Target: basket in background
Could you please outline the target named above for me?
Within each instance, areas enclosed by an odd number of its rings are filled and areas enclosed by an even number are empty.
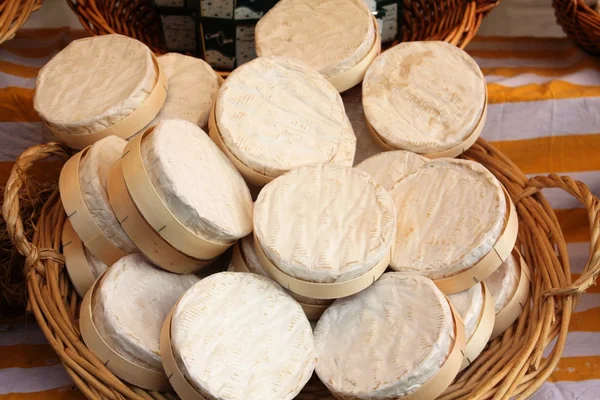
[[[0,45],[6,41],[12,39],[15,35],[16,31],[24,24],[32,12],[37,11],[42,5],[42,0],[2,0],[0,3]]]
[[[553,5],[557,22],[568,37],[575,41],[587,52],[595,55],[600,54],[600,14],[593,6],[589,5],[583,0],[553,0]]]

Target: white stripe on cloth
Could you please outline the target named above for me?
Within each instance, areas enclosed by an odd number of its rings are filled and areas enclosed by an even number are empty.
[[[549,202],[553,209],[563,209],[582,208],[583,206],[580,202],[571,195],[561,189],[556,189],[543,189],[543,194]],[[568,176],[587,185],[593,195],[599,198],[600,194],[600,171],[585,171],[581,172],[570,172],[560,173],[561,176]],[[528,179],[540,174],[527,174]]]
[[[488,108],[488,116],[482,134],[483,138],[490,141],[524,140],[551,136],[600,133],[600,97],[589,97],[523,102],[517,102],[490,104]]]
[[[466,52],[473,51],[511,51],[515,52],[538,51],[545,51],[543,50],[555,51],[566,50],[574,47],[572,42],[565,40],[529,40],[525,39],[515,40],[501,40],[497,41],[489,40],[479,40],[476,37],[466,48]]]
[[[2,352],[1,347],[4,346],[11,346],[21,344],[30,344],[34,345],[39,344],[46,344],[48,343],[42,332],[35,322],[30,323],[14,324],[4,324],[0,325],[0,356]]]
[[[66,386],[74,383],[65,370],[62,364],[57,365],[31,368],[12,368],[2,369],[0,375],[0,394],[15,393],[26,393],[39,392]]]
[[[38,67],[40,68],[46,64],[58,51],[52,52],[54,53],[46,57],[26,57],[15,54],[7,50],[0,49],[0,60],[16,64],[32,67]]]
[[[586,293],[580,297],[575,309],[575,313],[582,312],[597,308],[600,308],[600,294],[596,293]]]
[[[530,73],[520,74],[513,77],[508,77],[497,75],[486,75],[486,82],[500,84],[507,87],[517,87],[532,84],[543,84],[555,81],[562,81],[578,85],[587,86],[591,83],[596,83],[600,82],[600,71],[593,69],[587,68],[582,70],[559,76],[543,76]]]
[[[600,380],[586,380],[574,382],[570,381],[552,382],[545,382],[537,392],[529,398],[532,400],[597,400],[600,396]]]
[[[19,87],[31,89],[34,89],[36,85],[36,78],[25,78],[13,75],[6,73],[0,72],[0,89],[11,87]]]
[[[589,242],[577,242],[575,243],[567,243],[567,251],[568,251],[571,269],[571,272],[577,274],[581,274],[585,266],[590,253]]]
[[[568,332],[567,339],[562,357],[575,357],[596,356],[600,356],[600,332],[588,332],[585,331],[581,332]],[[546,348],[543,354],[544,357],[548,357],[556,342],[556,337]]]
[[[41,122],[0,122],[0,140],[3,144],[0,147],[0,162],[12,162],[27,148],[38,144],[45,143],[55,140],[47,129],[44,128]]]

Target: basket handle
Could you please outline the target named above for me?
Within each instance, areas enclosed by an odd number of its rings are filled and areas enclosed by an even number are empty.
[[[53,249],[39,248],[29,241],[24,232],[22,216],[20,214],[20,192],[22,188],[28,186],[29,178],[27,173],[35,163],[53,157],[57,157],[63,160],[68,160],[70,153],[67,147],[57,142],[51,142],[51,143],[36,145],[25,150],[17,159],[6,184],[4,199],[2,210],[3,217],[6,223],[7,230],[12,242],[20,254],[26,257],[25,268],[26,273],[41,260],[46,259],[51,259],[64,264],[64,256]]]
[[[600,273],[600,201],[590,191],[588,187],[584,183],[576,181],[567,176],[560,176],[553,174],[545,176],[538,176],[531,178],[528,182],[529,186],[537,189],[552,188],[559,188],[570,194],[583,204],[587,210],[591,233],[590,244],[590,255],[586,265],[580,277],[572,284],[564,288],[551,290],[546,293],[547,296],[564,295],[579,295],[584,293],[590,286],[594,285],[597,278]]]

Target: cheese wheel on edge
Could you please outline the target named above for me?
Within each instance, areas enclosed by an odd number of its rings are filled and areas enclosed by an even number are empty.
[[[324,313],[318,322],[314,332],[317,361],[315,370],[319,378],[337,398],[362,400],[383,399],[389,400],[403,397],[417,390],[437,373],[448,357],[453,346],[455,324],[448,301],[431,280],[416,274],[386,273],[371,286],[359,293],[336,301]]]
[[[495,310],[496,314],[502,311],[514,296],[517,290],[519,284],[520,274],[518,263],[513,254],[511,254],[505,262],[489,277],[485,281],[486,284],[495,303]]]
[[[475,331],[483,313],[484,298],[483,291],[483,285],[480,283],[465,291],[450,295],[448,297],[460,315],[464,323],[466,343],[468,343]]]
[[[187,292],[175,307],[171,324],[171,342],[175,358],[186,379],[196,388],[199,394],[206,398],[230,400],[263,400],[268,399],[291,400],[300,392],[313,373],[315,361],[313,334],[310,324],[301,307],[275,282],[257,274],[223,272],[204,279]]]
[[[154,64],[151,50],[141,42],[118,34],[110,34],[76,40],[72,42],[54,57],[41,69],[37,79],[34,106],[35,110],[48,125],[61,132],[76,135],[90,134],[102,130],[115,124],[125,118],[139,107],[146,99],[156,84],[158,73]]]

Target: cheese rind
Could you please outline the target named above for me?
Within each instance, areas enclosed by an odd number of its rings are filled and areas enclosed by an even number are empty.
[[[317,357],[316,372],[320,379],[339,399],[397,399],[415,391],[436,374],[449,356],[454,339],[454,320],[447,300],[431,280],[416,274],[386,273],[370,287],[355,295],[335,301],[324,313],[318,322],[314,332]]]
[[[370,157],[382,151],[373,140],[369,132],[365,118],[362,103],[362,89],[361,85],[357,85],[341,94],[347,116],[351,123],[354,134],[356,138],[356,150],[354,160],[355,166]]]
[[[484,302],[483,285],[480,283],[467,290],[454,294],[448,296],[453,305],[459,313],[463,321],[465,330],[465,336],[467,343],[473,335],[482,316]]]
[[[146,100],[156,83],[158,74],[152,58],[152,53],[148,47],[139,41],[118,34],[111,34],[75,40],[53,58],[40,70],[37,81],[34,108],[43,120],[52,127],[64,133],[82,135],[97,132],[113,125],[125,118],[138,108]]]
[[[369,173],[375,180],[387,190],[391,190],[395,183],[415,171],[426,163],[428,159],[414,153],[400,150],[390,151],[377,154],[365,160],[358,165],[357,168]]]
[[[247,235],[252,231],[252,201],[248,187],[239,173],[228,159],[210,139],[204,131],[188,121],[177,119],[161,120],[153,131],[144,138],[141,144],[143,162],[152,183],[161,198],[179,221],[193,232],[208,240],[220,243],[227,243]]]
[[[219,132],[225,145],[237,159],[250,168],[267,176],[276,177],[299,166],[315,163],[335,163],[351,167],[354,156],[356,140],[339,94],[326,79],[301,61],[286,57],[261,57],[239,67],[230,75],[218,92],[215,109],[215,117]]]
[[[85,204],[97,224],[103,233],[113,245],[127,253],[136,252],[136,247],[121,227],[111,207],[107,192],[107,185],[108,175],[111,167],[122,155],[123,150],[127,142],[116,136],[108,136],[93,144],[81,160],[79,167],[79,182]]]
[[[473,132],[482,115],[486,96],[485,80],[481,71],[473,59],[455,46],[444,42],[428,41],[402,43],[384,52],[373,61],[366,74],[363,83],[363,104],[366,118],[380,137],[392,147],[420,153],[429,153],[443,151],[459,145]]]
[[[274,265],[290,276],[310,282],[342,282],[358,277],[372,268],[389,254],[395,235],[395,214],[393,201],[389,193],[366,173],[357,169],[327,164],[321,164],[302,167],[291,171],[266,185],[259,195],[255,204],[254,221],[254,233],[266,255]]]
[[[168,90],[165,102],[159,113],[150,124],[150,126],[156,125],[160,120],[169,119],[183,119],[202,127],[207,127],[209,115],[221,82],[217,74],[204,60],[176,53],[169,53],[158,57],[158,61],[168,81]]]
[[[256,49],[259,57],[275,55],[292,57],[302,60],[329,79],[348,70],[364,59],[375,43],[376,39],[375,25],[371,13],[362,0],[281,0],[258,22],[256,29]]]
[[[102,278],[92,299],[92,315],[95,326],[105,342],[115,351],[125,358],[139,365],[162,372],[162,363],[159,351],[160,331],[165,318],[180,297],[200,279],[194,275],[180,275],[171,273],[155,267],[141,254],[133,254],[122,258],[110,268]]]
[[[495,313],[497,314],[502,311],[514,296],[519,285],[520,273],[518,262],[512,253],[502,265],[489,277],[485,281],[486,284],[495,303]]]
[[[108,269],[108,266],[96,257],[84,246],[83,247],[84,255],[94,277],[97,278]]]
[[[187,379],[204,398],[231,400],[257,400],[272,399],[291,400],[297,395],[309,379],[314,369],[315,358],[313,336],[309,322],[301,308],[278,284],[258,274],[222,272],[204,279],[193,287],[181,298],[174,311],[171,324],[171,341],[176,361]]]
[[[507,212],[506,199],[501,185],[497,179],[482,165],[472,161],[453,159],[437,159],[428,162],[414,172],[395,184],[391,191],[396,206],[397,218],[396,250],[390,266],[395,270],[420,273],[432,279],[451,277],[473,266],[485,256],[493,247],[502,233]]]

